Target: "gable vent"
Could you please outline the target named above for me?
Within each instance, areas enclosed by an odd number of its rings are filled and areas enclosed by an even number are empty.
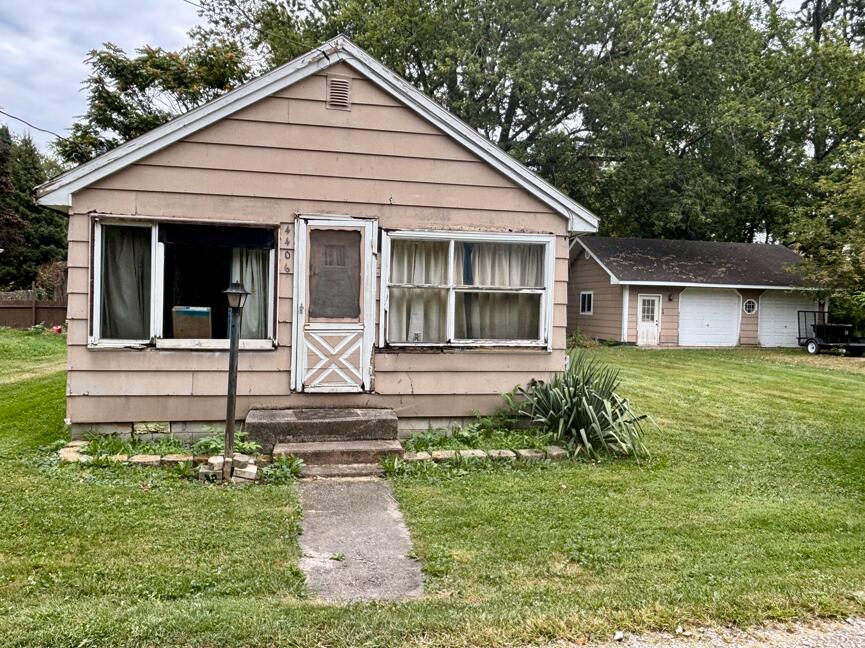
[[[351,110],[351,78],[342,76],[329,76],[327,78],[327,93],[326,104],[329,109]]]

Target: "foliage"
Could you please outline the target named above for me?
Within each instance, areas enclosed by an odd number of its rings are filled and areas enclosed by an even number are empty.
[[[88,95],[88,108],[82,120],[74,124],[68,137],[54,142],[56,152],[67,162],[80,163],[102,153],[214,98],[240,84],[247,77],[248,68],[237,45],[227,40],[198,38],[185,48],[175,52],[149,46],[140,47],[132,58],[116,45],[107,42],[101,49],[91,51],[86,61],[92,71],[85,83]]]
[[[517,418],[501,416],[491,417],[478,417],[476,421],[455,428],[451,431],[430,428],[426,431],[415,434],[405,442],[406,451],[415,452],[442,449],[480,448],[489,449],[546,448],[552,441],[552,437],[535,428],[520,427]]]
[[[109,435],[91,434],[87,436],[88,444],[82,449],[82,453],[95,457],[122,454],[128,455],[143,454],[165,455],[188,452],[190,448],[181,441],[172,437],[167,437],[163,439],[142,441],[134,438],[122,438],[117,435]]]
[[[268,465],[262,470],[262,478],[264,482],[274,485],[283,485],[291,482],[295,480],[299,477],[304,466],[303,459],[293,457],[277,457]]]
[[[556,464],[548,461],[521,461],[458,457],[451,460],[439,462],[431,461],[407,462],[395,456],[382,458],[381,464],[386,476],[393,479],[407,479],[431,483],[444,483],[452,480],[466,478],[477,473],[506,475],[511,473],[534,474],[556,468]]]
[[[518,389],[516,394],[520,399],[508,394],[508,400],[515,411],[525,416],[548,433],[559,443],[595,458],[606,456],[627,456],[640,457],[647,454],[642,439],[642,423],[648,417],[636,413],[628,400],[616,393],[620,383],[617,370],[601,363],[586,352],[571,352],[566,370],[548,382],[534,381],[525,388]]]
[[[598,346],[598,341],[585,336],[577,327],[566,339],[566,345],[568,349],[583,348],[594,348]]]
[[[817,183],[817,188],[824,198],[814,210],[802,209],[793,225],[800,246],[807,255],[811,277],[831,295],[830,304],[836,301],[848,307],[842,318],[861,318],[861,307],[857,308],[865,291],[865,144],[857,143],[842,148],[838,155],[843,164],[834,169]]]
[[[221,455],[224,451],[224,434],[212,434],[196,442],[193,446],[194,454]],[[238,429],[235,433],[235,452],[246,454],[256,454],[261,448],[260,444],[252,440],[248,440],[246,432]]]
[[[33,198],[33,188],[48,179],[48,169],[53,168],[53,162],[37,150],[29,135],[14,139],[5,126],[0,125],[0,251],[0,289],[13,289],[30,288],[32,282],[37,280],[40,269],[45,265],[64,260],[66,256],[66,215],[38,205]]]
[[[196,475],[194,464],[191,462],[181,461],[168,469],[171,474],[179,479],[195,479]]]
[[[251,73],[261,73],[301,54],[342,32],[496,143],[600,215],[603,233],[622,236],[780,241],[797,245],[819,264],[829,261],[813,243],[827,227],[835,229],[833,194],[826,182],[844,182],[853,167],[847,149],[862,138],[865,116],[861,90],[865,66],[863,3],[806,0],[797,11],[775,0],[716,3],[703,0],[672,0],[625,2],[546,0],[540,3],[445,0],[202,0],[200,14],[205,23],[190,32],[190,46],[176,53],[145,46],[132,58],[111,44],[89,54],[88,115],[74,127],[70,141],[57,143],[65,159],[80,161],[116,145],[240,83]],[[848,282],[841,290],[856,291]]]

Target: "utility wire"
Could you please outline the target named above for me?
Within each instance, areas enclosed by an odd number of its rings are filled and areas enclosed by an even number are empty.
[[[50,130],[39,127],[22,118],[0,109],[0,114],[4,115],[10,118],[18,121],[28,126],[33,129],[56,137],[61,140],[75,144],[78,144],[67,138],[62,136],[55,132]]]

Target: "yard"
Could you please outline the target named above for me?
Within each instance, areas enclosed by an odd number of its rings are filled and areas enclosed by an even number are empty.
[[[383,605],[325,606],[305,599],[295,543],[299,513],[292,487],[218,488],[181,480],[164,471],[58,467],[45,447],[63,437],[63,339],[0,330],[0,645],[241,645],[266,646],[518,645],[554,639],[609,638],[615,629],[635,630],[701,623],[754,623],[766,618],[865,613],[865,362],[825,356],[810,358],[799,352],[602,349],[592,352],[623,370],[625,392],[661,426],[648,432],[649,461],[485,470],[396,478],[395,487],[427,576],[427,596],[419,602]]]

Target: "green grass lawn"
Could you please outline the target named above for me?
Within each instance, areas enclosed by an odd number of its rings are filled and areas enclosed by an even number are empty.
[[[395,646],[515,645],[588,636],[608,638],[614,629],[636,630],[702,623],[751,623],[766,619],[865,612],[865,367],[861,360],[804,356],[801,352],[721,351],[647,351],[630,348],[603,348],[592,353],[621,368],[625,392],[660,425],[646,434],[652,458],[642,465],[627,461],[433,473],[395,478],[395,489],[427,574],[426,598],[410,603],[327,606],[305,598],[296,563],[297,504],[292,487],[218,488],[182,481],[165,472],[128,468],[83,470],[56,466],[43,446],[63,438],[63,372],[26,371],[30,377],[0,387],[0,645],[113,646]],[[3,344],[9,332],[0,332],[0,372],[12,372]]]

